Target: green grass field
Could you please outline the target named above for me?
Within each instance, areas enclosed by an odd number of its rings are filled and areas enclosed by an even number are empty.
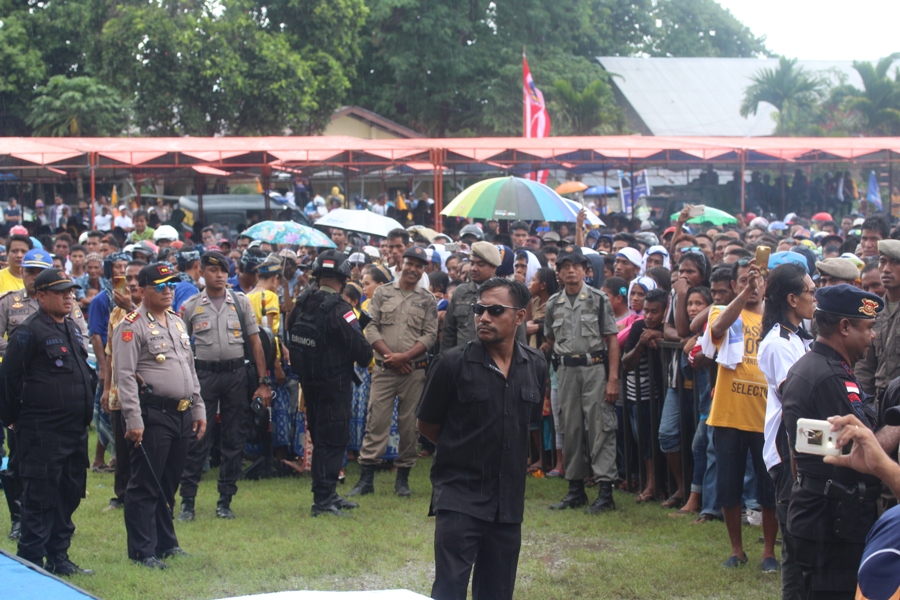
[[[348,518],[310,517],[311,494],[309,476],[242,482],[232,505],[238,519],[225,522],[214,517],[217,469],[205,474],[197,500],[197,520],[176,525],[181,546],[192,556],[167,560],[170,568],[162,573],[135,566],[128,560],[122,511],[102,512],[112,494],[113,474],[88,474],[88,495],[73,517],[78,528],[69,554],[78,565],[96,570],[94,577],[72,577],[73,583],[105,599],[221,598],[236,595],[299,589],[344,590],[405,588],[428,595],[433,574],[433,520],[428,518],[430,460],[423,460],[411,473],[412,498],[400,499],[393,494],[393,474],[381,471],[376,476],[376,494],[361,498],[360,505]],[[529,478],[516,592],[516,598],[542,600],[562,598],[773,598],[780,595],[780,575],[760,572],[761,548],[759,527],[744,527],[745,547],[751,562],[739,569],[728,572],[720,566],[730,553],[723,522],[689,526],[690,517],[674,518],[656,504],[637,505],[632,495],[616,492],[617,512],[600,516],[587,516],[577,509],[558,514],[546,508],[565,494],[567,484],[563,480]],[[7,539],[8,517],[3,509],[0,524],[4,533],[0,546],[15,553],[15,544]],[[349,465],[347,481],[338,491],[345,494],[359,477],[356,465]],[[589,492],[593,501],[597,488]]]

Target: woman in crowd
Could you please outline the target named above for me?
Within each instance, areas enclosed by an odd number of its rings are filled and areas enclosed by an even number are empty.
[[[556,271],[548,266],[537,270],[532,279],[529,288],[532,298],[526,312],[526,331],[529,346],[539,349],[544,340],[544,320],[547,302],[550,297],[557,292],[559,288]],[[550,403],[549,411],[544,411],[552,414],[554,426],[555,436],[553,443],[547,445],[555,448],[556,459],[554,468],[548,472],[548,477],[562,477],[565,473],[562,450],[562,431],[559,419],[558,389],[556,389],[556,375],[555,370],[551,368],[550,373],[551,380]],[[532,467],[540,467],[539,456],[537,460],[532,460]]]

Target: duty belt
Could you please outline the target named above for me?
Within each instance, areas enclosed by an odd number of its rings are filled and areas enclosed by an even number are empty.
[[[428,364],[428,359],[421,359],[423,360],[413,362],[412,365],[414,370],[423,369],[427,368]],[[375,359],[375,364],[383,370],[387,368],[384,361]]]
[[[881,483],[866,487],[865,483],[859,482],[855,485],[837,482],[831,479],[824,481],[800,474],[797,475],[800,487],[813,493],[842,501],[856,499],[861,502],[869,502],[877,500],[881,496],[882,488]]]
[[[585,366],[590,366],[605,363],[608,355],[606,351],[597,351],[587,354],[563,355],[559,357],[563,365],[568,367]]]
[[[244,358],[235,359],[226,361],[217,361],[195,360],[195,366],[196,370],[201,370],[209,372],[218,373],[230,372],[238,369],[245,365]]]
[[[140,399],[142,404],[159,408],[163,410],[167,410],[181,412],[188,410],[192,405],[192,399],[172,399],[148,393],[142,394]]]

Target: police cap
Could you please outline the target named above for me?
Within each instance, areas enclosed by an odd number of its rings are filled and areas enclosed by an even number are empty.
[[[200,260],[202,267],[209,266],[214,266],[219,267],[225,270],[229,270],[229,263],[225,255],[217,251],[208,251],[203,254]]]
[[[900,260],[900,240],[887,239],[889,240],[880,240],[878,243],[878,249],[879,253],[888,257],[894,260]]]
[[[426,264],[430,262],[428,255],[424,249],[420,247],[416,246],[412,246],[403,253],[403,258],[411,258],[419,260]]]
[[[81,286],[77,285],[62,272],[57,269],[50,268],[45,270],[37,276],[34,283],[35,291],[61,291],[73,288],[81,289]]]
[[[816,310],[852,319],[874,319],[877,313],[884,309],[884,301],[876,295],[847,284],[836,285],[818,289],[815,294],[817,302]]]
[[[556,261],[557,270],[559,270],[563,263],[566,261],[572,262],[574,264],[581,264],[587,266],[590,264],[588,258],[583,253],[580,247],[573,245],[568,245],[561,248]]]
[[[851,282],[860,278],[860,270],[849,260],[844,258],[832,257],[815,263],[817,269],[820,274]]]
[[[483,260],[493,267],[499,266],[501,262],[501,258],[500,253],[497,247],[489,242],[479,241],[472,244],[471,249],[473,255]]]
[[[138,275],[138,286],[143,287],[155,285],[178,279],[176,272],[172,269],[170,265],[166,263],[153,263],[142,268]]]

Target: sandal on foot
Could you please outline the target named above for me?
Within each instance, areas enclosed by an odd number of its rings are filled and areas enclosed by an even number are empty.
[[[736,568],[747,563],[748,559],[746,553],[743,553],[743,557],[739,557],[735,555],[730,556],[722,565],[726,568]]]
[[[684,500],[682,496],[673,495],[663,502],[661,506],[665,508],[671,508],[676,506],[680,504]]]
[[[553,469],[546,474],[546,477],[551,478],[556,478],[563,477],[563,473],[557,469]]]
[[[707,513],[703,513],[698,516],[695,520],[690,523],[693,524],[703,524],[709,522],[718,520],[717,516]]]
[[[643,492],[637,495],[636,502],[641,503],[653,501],[655,498],[655,492],[645,493]]]

